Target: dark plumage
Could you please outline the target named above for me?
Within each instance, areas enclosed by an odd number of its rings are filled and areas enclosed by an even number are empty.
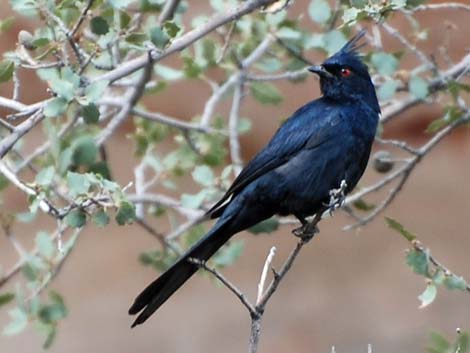
[[[151,315],[181,286],[198,270],[197,265],[187,260],[192,258],[204,261],[210,258],[231,236],[276,214],[285,215],[293,214],[304,223],[305,218],[323,210],[330,198],[329,191],[339,187],[343,178],[347,184],[346,193],[352,190],[362,175],[367,164],[379,117],[380,109],[367,68],[357,53],[357,43],[364,33],[360,33],[346,44],[342,49],[319,66],[313,66],[308,69],[319,75],[322,97],[307,104],[295,112],[278,130],[271,140],[248,164],[236,179],[223,198],[208,211],[212,218],[219,218],[214,227],[169,269],[146,288],[135,300],[128,313],[133,315],[141,312],[131,327],[142,323]]]

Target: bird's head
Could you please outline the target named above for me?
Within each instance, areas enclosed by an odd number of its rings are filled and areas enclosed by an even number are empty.
[[[339,51],[324,61],[323,64],[309,67],[309,71],[318,74],[320,78],[320,85],[323,95],[329,98],[342,102],[346,102],[359,99],[365,101],[370,107],[380,113],[380,110],[374,87],[366,65],[357,51],[365,44],[358,44],[361,38],[365,35],[365,31],[361,31],[344,45]]]

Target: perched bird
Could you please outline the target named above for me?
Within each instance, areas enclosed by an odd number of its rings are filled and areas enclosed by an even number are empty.
[[[219,218],[211,230],[193,246],[170,268],[140,293],[129,310],[130,315],[139,314],[132,327],[143,323],[179,288],[198,270],[198,264],[193,260],[206,261],[235,234],[252,226],[274,215],[295,215],[303,225],[309,225],[305,218],[324,211],[330,200],[330,190],[339,188],[344,180],[346,185],[344,193],[350,192],[360,179],[367,165],[379,118],[380,110],[374,87],[367,69],[358,52],[358,43],[365,33],[361,32],[344,45],[337,53],[327,59],[322,65],[309,67],[309,71],[319,75],[322,96],[303,106],[281,125],[271,140],[245,167],[222,198],[207,212],[213,218]]]

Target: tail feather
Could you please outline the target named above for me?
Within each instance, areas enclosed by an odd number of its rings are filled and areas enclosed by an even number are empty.
[[[134,315],[142,311],[131,326],[134,327],[144,322],[179,288],[198,270],[198,266],[188,260],[191,258],[205,261],[211,257],[234,233],[227,225],[227,223],[221,222],[215,226],[206,236],[199,241],[170,268],[163,274],[143,290],[137,297],[129,310],[129,314]]]

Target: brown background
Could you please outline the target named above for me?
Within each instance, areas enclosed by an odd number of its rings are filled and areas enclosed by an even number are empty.
[[[307,246],[269,304],[263,322],[259,352],[328,352],[334,344],[338,353],[366,352],[369,342],[376,353],[422,352],[433,329],[454,337],[456,327],[470,330],[470,299],[466,293],[440,290],[436,302],[422,310],[416,297],[426,284],[404,264],[405,241],[386,227],[381,215],[370,225],[356,232],[344,232],[340,229],[351,221],[340,213],[321,223],[321,234]],[[50,352],[174,353],[187,352],[246,352],[249,332],[249,317],[237,299],[224,288],[216,286],[206,277],[196,276],[143,326],[129,330],[131,320],[126,311],[134,297],[157,273],[138,264],[137,257],[141,251],[157,247],[156,241],[135,226],[120,227],[113,226],[100,230],[92,227],[82,234],[76,249],[51,287],[63,294],[70,310],[69,317],[60,324],[58,337]],[[470,135],[467,129],[454,134],[422,161],[397,199],[385,214],[396,218],[418,233],[421,241],[432,249],[435,256],[456,272],[470,279],[470,239],[469,222],[470,200]],[[318,95],[317,82],[311,77],[302,85],[280,84],[287,97],[279,107],[262,106],[249,100],[243,107],[241,115],[253,118],[254,131],[242,139],[245,161],[269,139],[281,119],[286,117],[297,107]],[[279,265],[295,243],[287,225],[275,234],[255,237],[245,234],[237,236],[245,239],[246,249],[241,259],[224,273],[253,299],[256,294],[256,288],[266,255],[273,244],[279,249],[274,262]],[[152,98],[152,108],[181,118],[189,118],[201,112],[208,93],[195,81],[174,86],[167,93]],[[431,38],[425,48],[429,53],[442,41],[444,21],[450,21],[459,25],[451,40],[452,55],[458,59],[468,47],[468,12],[433,12],[422,16],[425,24],[432,25]],[[406,138],[412,145],[419,145],[430,137],[422,132],[427,123],[440,112],[435,107],[414,110],[388,127],[387,136]],[[126,185],[132,178],[131,162],[133,146],[124,131],[107,145],[111,161],[115,168],[116,179]],[[27,333],[12,337],[0,336],[0,353],[29,353],[40,351],[40,340],[30,328]],[[37,229],[51,229],[50,221],[44,218],[44,222],[17,229],[18,235],[25,244],[30,244]],[[0,237],[0,262],[6,269],[17,260],[5,237]],[[18,30],[32,24],[20,20],[11,32],[0,36],[1,48],[13,48]],[[45,94],[29,80],[22,93],[25,101],[34,102]],[[15,192],[2,207],[18,210],[26,208],[23,195]],[[380,177],[370,168],[362,182],[363,186]],[[305,10],[305,1],[296,1],[291,17]],[[7,309],[0,310],[0,328],[8,322]],[[400,47],[395,41],[385,41],[386,48],[391,51]],[[32,146],[39,143],[41,131],[36,131]],[[2,96],[12,94],[4,87],[0,87]],[[166,225],[154,224],[164,230]]]

